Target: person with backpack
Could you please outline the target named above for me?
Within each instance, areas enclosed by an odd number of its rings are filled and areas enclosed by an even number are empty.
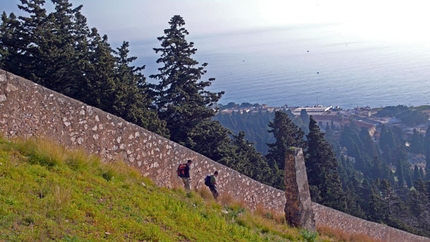
[[[210,175],[206,176],[205,181],[205,185],[208,186],[212,194],[216,201],[219,194],[217,190],[216,185],[217,185],[216,178],[218,175],[218,171],[215,171],[213,175]]]
[[[190,167],[192,163],[192,160],[188,160],[187,163],[179,165],[177,171],[178,175],[182,180],[184,184],[184,186],[187,191],[189,191],[191,190],[190,181]]]

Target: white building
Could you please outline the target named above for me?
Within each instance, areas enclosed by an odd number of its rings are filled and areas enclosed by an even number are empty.
[[[294,109],[292,113],[296,116],[299,116],[301,112],[301,110],[305,109],[308,115],[322,115],[332,109],[332,106],[327,107],[318,105],[319,106],[303,107],[299,107],[295,109]]]

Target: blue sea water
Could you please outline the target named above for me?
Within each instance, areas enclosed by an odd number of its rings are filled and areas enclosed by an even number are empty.
[[[338,33],[336,25],[311,25],[307,26],[297,26],[201,36],[188,36],[186,40],[194,42],[198,50],[194,58],[201,63],[208,62],[207,73],[203,78],[216,77],[209,91],[226,91],[220,102],[221,104],[246,102],[281,106],[286,104],[290,106],[328,105],[339,106],[345,109],[368,106],[373,108],[394,105],[416,106],[430,103],[430,45],[421,42],[381,41],[364,39],[354,35]],[[156,73],[156,66],[146,63],[148,72]],[[155,58],[154,54],[147,54],[145,61]]]

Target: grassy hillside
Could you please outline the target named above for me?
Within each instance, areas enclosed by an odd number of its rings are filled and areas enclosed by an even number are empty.
[[[169,189],[157,187],[149,180],[141,176],[138,171],[121,162],[109,163],[100,162],[98,157],[88,155],[81,151],[71,151],[45,140],[7,140],[0,137],[0,241],[364,241],[364,238],[354,238],[343,234],[331,232],[321,236],[313,232],[291,228],[285,224],[282,214],[276,214],[263,211],[249,212],[238,203],[225,198],[218,202],[213,200],[209,191],[205,189],[187,194],[181,189]]]

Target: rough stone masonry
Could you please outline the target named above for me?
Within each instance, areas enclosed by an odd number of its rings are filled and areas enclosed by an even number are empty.
[[[290,226],[305,228],[312,231],[315,231],[315,221],[310,194],[306,170],[302,148],[290,148],[287,152],[285,162],[285,167],[284,172],[285,176],[285,190],[286,202],[284,211],[286,219]]]

